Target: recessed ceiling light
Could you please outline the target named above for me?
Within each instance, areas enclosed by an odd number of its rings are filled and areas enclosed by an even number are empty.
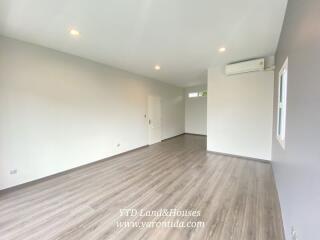
[[[219,52],[221,53],[226,51],[226,48],[225,47],[221,47],[220,49],[219,47]]]
[[[71,29],[69,33],[73,36],[79,36],[80,35],[79,31],[75,29]]]
[[[160,65],[155,65],[154,69],[156,70],[160,70],[161,69]]]

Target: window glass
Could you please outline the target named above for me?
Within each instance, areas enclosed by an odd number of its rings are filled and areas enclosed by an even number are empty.
[[[207,91],[201,91],[203,92],[199,92],[199,96],[203,97],[207,96]]]
[[[199,97],[198,96],[198,92],[192,92],[188,94],[189,98]]]
[[[188,93],[188,97],[191,98],[202,97],[206,97],[207,95],[207,91],[201,91],[199,92],[192,92]]]

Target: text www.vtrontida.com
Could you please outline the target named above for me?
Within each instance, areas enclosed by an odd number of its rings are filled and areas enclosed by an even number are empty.
[[[205,223],[201,221],[182,221],[176,220],[178,221],[147,221],[143,222],[137,221],[120,221],[116,223],[117,227],[120,228],[201,228],[205,226]]]

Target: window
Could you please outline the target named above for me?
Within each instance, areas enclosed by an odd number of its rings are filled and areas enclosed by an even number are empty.
[[[202,97],[206,97],[207,95],[207,91],[202,91],[200,92],[194,92],[188,93],[188,97],[191,98]]]
[[[198,92],[192,92],[188,94],[189,99],[190,98],[193,98],[198,97]]]
[[[199,96],[204,97],[208,96],[207,95],[207,91],[201,91],[203,92],[199,92]]]
[[[278,94],[278,98],[277,119],[277,138],[283,148],[285,148],[285,141],[286,121],[286,111],[287,95],[287,91],[288,71],[288,58],[287,58],[284,64],[279,73],[279,79]]]

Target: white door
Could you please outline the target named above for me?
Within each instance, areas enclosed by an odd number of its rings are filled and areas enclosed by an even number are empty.
[[[148,131],[149,145],[156,143],[161,142],[162,135],[161,118],[161,101],[160,97],[154,96],[148,96]]]

